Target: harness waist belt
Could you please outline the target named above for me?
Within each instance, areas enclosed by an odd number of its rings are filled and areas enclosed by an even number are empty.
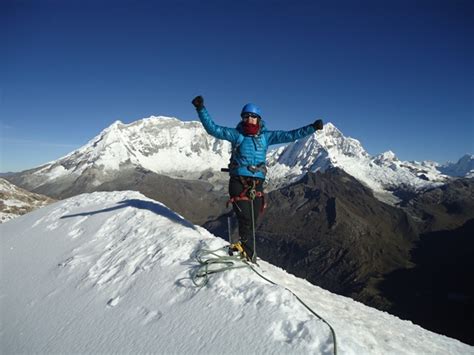
[[[262,172],[265,176],[267,172],[267,168],[265,164],[265,163],[261,163],[257,165],[251,165],[247,166],[247,169],[253,173],[260,172]]]
[[[221,171],[229,171],[235,169],[241,168],[242,167],[246,168],[251,172],[254,174],[258,172],[262,172],[265,176],[267,172],[266,162],[263,162],[256,165],[240,166],[237,162],[233,161],[228,165],[228,170],[221,169]]]

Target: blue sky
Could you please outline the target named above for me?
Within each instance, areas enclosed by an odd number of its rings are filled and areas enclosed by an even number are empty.
[[[456,160],[466,153],[473,153],[474,87],[474,2],[470,0],[318,1],[210,1],[109,1],[12,0],[0,2],[0,105],[1,171],[20,171],[56,159],[81,146],[118,118],[126,123],[152,115],[166,115],[194,121],[197,117],[190,102],[195,95],[202,94],[208,109],[218,124],[232,126],[238,122],[240,109],[248,101],[260,106],[269,129],[292,129],[311,123],[317,118],[332,122],[346,135],[359,139],[371,155],[391,149],[403,160]]]

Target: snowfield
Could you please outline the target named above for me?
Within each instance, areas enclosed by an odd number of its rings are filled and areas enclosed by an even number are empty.
[[[289,288],[335,328],[339,354],[474,354],[474,348],[453,339],[427,331],[418,326],[317,287],[261,260],[259,272],[282,286],[275,286],[265,281],[250,269],[233,270],[211,276],[209,283],[204,288],[197,288],[189,279],[197,265],[193,257],[201,248],[218,248],[227,244],[200,227],[190,223],[160,203],[147,198],[136,192],[100,192],[73,197],[39,209],[0,225],[1,267],[1,352],[5,354],[22,353],[124,353],[235,354],[240,353],[333,354],[333,344],[329,327],[306,310],[285,287]]]

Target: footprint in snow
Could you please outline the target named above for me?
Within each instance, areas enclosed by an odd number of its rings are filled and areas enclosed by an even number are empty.
[[[155,322],[162,318],[163,314],[162,312],[155,310],[150,310],[145,307],[140,307],[138,312],[141,317],[143,317],[142,324],[143,325],[147,325],[151,323]]]
[[[68,233],[69,236],[73,239],[77,238],[78,237],[83,233],[83,229],[81,228],[77,228],[79,229],[75,229]]]
[[[300,340],[308,336],[309,332],[304,322],[301,322],[289,320],[284,320],[279,322],[275,322],[272,327],[272,330],[274,338],[279,341],[283,341],[287,343],[291,343],[296,340]]]
[[[107,303],[107,307],[114,307],[118,304],[120,300],[120,296],[117,296],[117,297],[109,299],[109,301]]]

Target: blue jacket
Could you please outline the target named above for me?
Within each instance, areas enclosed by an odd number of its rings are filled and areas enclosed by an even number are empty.
[[[254,171],[249,170],[249,167],[263,165],[266,163],[266,157],[268,146],[275,144],[288,143],[312,134],[316,131],[312,125],[308,125],[298,129],[290,131],[270,131],[266,130],[264,120],[260,121],[261,128],[259,133],[255,136],[245,135],[243,129],[243,122],[241,121],[236,128],[230,128],[216,125],[210,116],[205,107],[197,110],[200,119],[207,133],[217,138],[229,141],[232,145],[232,153],[231,162],[229,165],[230,171],[230,175],[243,176],[265,179],[265,174],[262,170]]]

